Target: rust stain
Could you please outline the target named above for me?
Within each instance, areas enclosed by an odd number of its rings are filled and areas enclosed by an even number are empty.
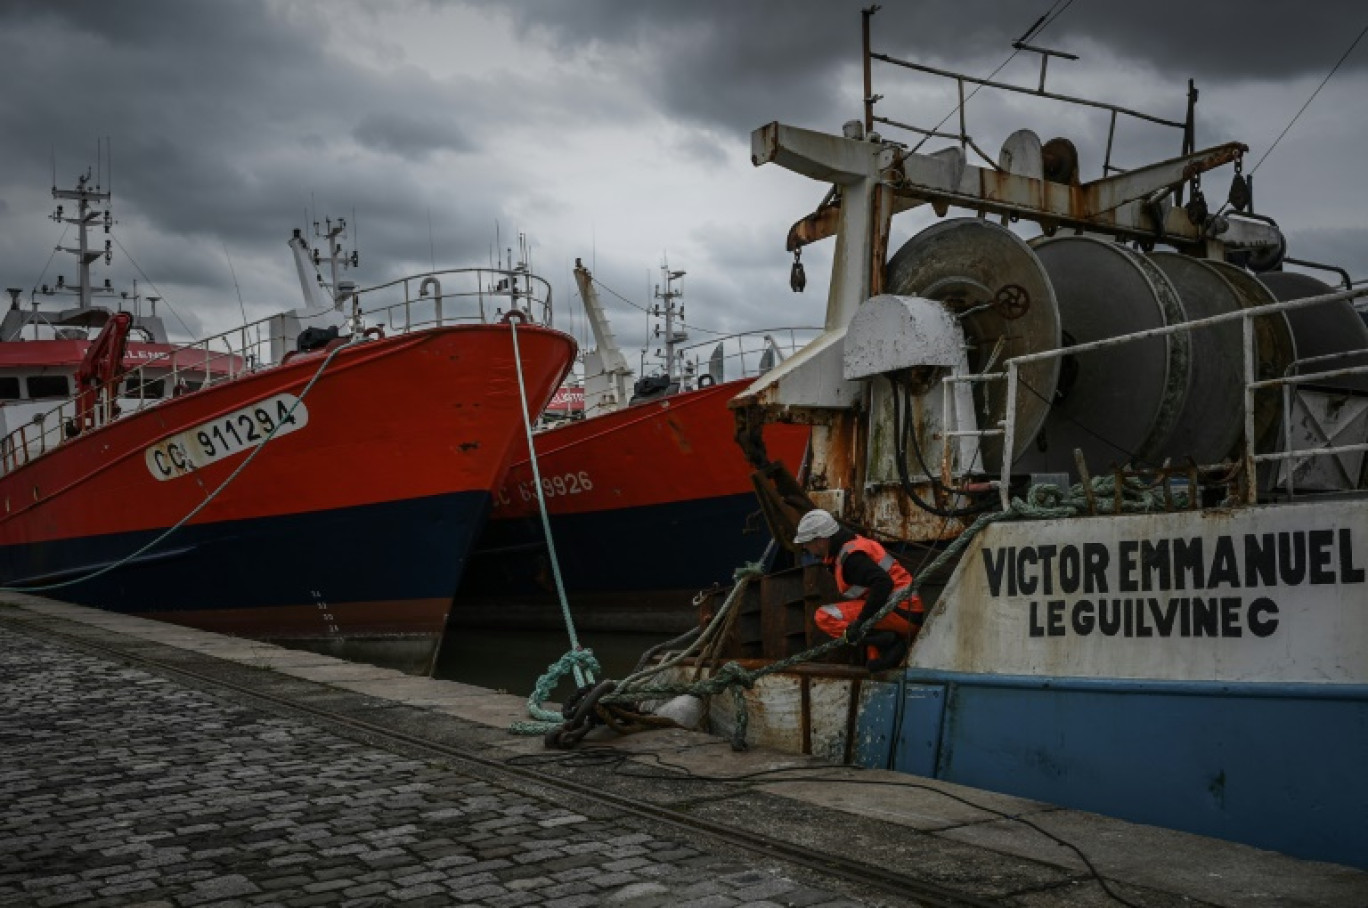
[[[666,418],[666,424],[674,437],[676,443],[680,450],[685,453],[692,453],[692,447],[682,427],[672,418]]]
[[[792,252],[808,244],[836,235],[840,209],[839,204],[833,204],[819,209],[794,223],[790,229],[786,241],[786,251]]]
[[[868,265],[870,278],[870,297],[883,292],[886,273],[887,252],[891,222],[893,201],[895,193],[883,183],[874,186],[873,202],[871,209],[870,235],[872,240]]]
[[[1247,146],[1241,143],[1228,143],[1214,149],[1212,154],[1198,160],[1190,162],[1183,170],[1183,179],[1189,179],[1201,173],[1241,159],[1248,150]]]
[[[778,136],[779,123],[774,121],[761,128],[761,142],[762,146],[758,154],[752,154],[751,159],[753,166],[757,166],[774,161],[777,155],[779,143]]]

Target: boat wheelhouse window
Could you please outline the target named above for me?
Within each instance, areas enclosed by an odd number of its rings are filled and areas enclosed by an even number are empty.
[[[20,379],[16,376],[4,376],[0,378],[0,400],[16,400],[21,398]]]
[[[165,396],[165,382],[161,379],[145,379],[131,378],[124,383],[123,397],[135,398],[159,399]]]
[[[70,396],[68,377],[64,375],[42,375],[38,376],[30,376],[26,379],[28,396],[31,399],[58,398],[65,398]]]

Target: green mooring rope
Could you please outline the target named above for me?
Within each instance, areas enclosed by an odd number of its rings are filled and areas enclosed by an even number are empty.
[[[555,673],[546,696],[566,670],[573,674],[577,685],[592,684],[599,667],[591,652],[580,646],[565,591],[546,504],[532,430],[517,332],[518,318],[509,318],[515,361],[515,369],[520,395],[526,442],[538,500],[540,515],[565,626],[567,630],[571,649],[548,669],[542,680]],[[539,703],[545,701],[545,696],[536,704],[529,699],[529,712],[535,716],[546,711],[540,709]]]
[[[564,721],[561,713],[546,709],[542,706],[550,697],[560,680],[568,674],[588,673],[591,677],[600,671],[600,666],[591,650],[581,649],[567,652],[549,666],[544,674],[540,677],[527,701],[528,712],[537,722],[515,722],[509,730],[519,734],[543,734],[561,725]]]
[[[637,673],[619,684],[615,691],[599,700],[602,705],[619,705],[646,700],[663,700],[686,694],[703,698],[731,690],[735,714],[731,743],[734,750],[744,750],[748,716],[743,689],[750,689],[763,677],[818,658],[852,641],[845,637],[826,641],[805,651],[749,671],[734,661],[722,665],[711,678],[693,682],[672,684],[645,684],[649,671]],[[959,556],[977,534],[994,522],[1009,519],[1058,519],[1075,517],[1089,512],[1089,495],[1082,484],[1075,484],[1066,491],[1052,484],[1039,484],[1029,488],[1024,498],[1013,498],[1007,510],[984,513],[949,544],[931,564],[921,571],[920,577],[932,576]],[[1126,513],[1151,513],[1188,505],[1188,491],[1173,490],[1172,498],[1135,477],[1121,479],[1119,511],[1117,507],[1117,479],[1110,475],[1093,478],[1090,484],[1096,512],[1103,514]],[[529,712],[542,721],[515,723],[509,730],[520,734],[544,734],[561,726],[559,714],[539,708],[555,685],[543,685],[549,676],[544,676],[529,701]],[[734,588],[709,626],[691,646],[690,651],[701,648],[714,629],[719,627],[748,583],[763,573],[758,566],[749,565],[737,571]],[[910,586],[894,593],[880,610],[866,623],[870,628],[908,598],[918,593],[923,581],[916,578]]]

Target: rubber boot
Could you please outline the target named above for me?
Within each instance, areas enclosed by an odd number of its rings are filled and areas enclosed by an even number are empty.
[[[885,646],[879,646],[879,655],[875,658],[868,661],[866,667],[871,672],[879,672],[896,666],[906,657],[908,650],[908,644],[906,639],[899,635],[895,635],[893,640]]]
[[[868,632],[863,639],[865,646],[865,660],[867,666],[879,660],[882,653],[897,640],[897,636],[894,632],[885,630]]]

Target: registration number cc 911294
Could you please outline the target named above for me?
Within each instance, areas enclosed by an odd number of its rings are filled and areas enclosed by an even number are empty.
[[[294,395],[282,393],[248,405],[176,434],[145,450],[145,460],[152,475],[159,480],[167,480],[184,475],[263,443],[269,438],[274,439],[307,426],[308,413],[304,404]]]

